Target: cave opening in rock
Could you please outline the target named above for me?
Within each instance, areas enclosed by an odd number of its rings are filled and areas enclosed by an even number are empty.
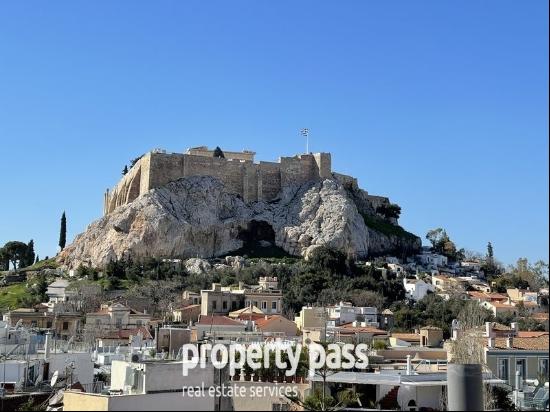
[[[243,241],[243,247],[238,251],[236,253],[250,257],[282,257],[289,256],[284,250],[275,244],[275,232],[272,226],[268,223],[264,221],[252,220],[244,227],[239,232],[237,238]]]

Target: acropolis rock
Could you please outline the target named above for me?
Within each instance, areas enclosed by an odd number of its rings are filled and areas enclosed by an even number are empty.
[[[240,249],[248,242],[272,243],[291,255],[303,256],[314,247],[326,246],[359,258],[368,256],[371,250],[378,254],[397,245],[403,246],[403,240],[396,241],[366,226],[364,214],[375,215],[377,205],[390,202],[387,198],[370,195],[359,188],[354,178],[331,172],[329,154],[302,155],[269,165],[269,178],[263,175],[263,162],[253,163],[253,152],[225,152],[225,158],[214,158],[211,151],[199,148],[184,155],[167,155],[173,160],[160,166],[155,155],[165,153],[150,153],[142,157],[114,189],[105,196],[105,215],[93,223],[59,254],[58,260],[66,267],[75,268],[82,264],[101,268],[113,259],[131,258],[137,260],[147,257],[187,259],[223,256]],[[420,246],[420,239],[413,236],[405,241],[405,247],[414,250]],[[195,165],[201,162],[207,165],[201,169]],[[229,173],[224,175],[224,167],[228,167]],[[396,219],[386,224],[397,224]],[[156,162],[155,168],[149,166]]]

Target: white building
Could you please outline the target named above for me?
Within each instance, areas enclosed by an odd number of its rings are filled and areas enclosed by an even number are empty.
[[[412,279],[404,278],[403,283],[406,293],[407,298],[416,301],[423,299],[429,292],[434,292],[434,288],[433,285],[427,283],[420,279]]]
[[[59,278],[48,286],[46,293],[49,299],[49,303],[54,305],[60,303],[64,303],[68,301],[70,297],[76,296],[76,292],[67,290],[70,282],[65,279]]]
[[[426,266],[440,267],[448,265],[448,261],[447,257],[436,253],[428,252],[424,252],[421,254],[417,255],[417,258],[420,263]]]
[[[183,376],[183,361],[139,360],[133,362],[114,360],[111,367],[111,378],[110,395],[93,394],[73,391],[66,391],[64,397],[64,411],[89,410],[109,411],[120,410],[147,411],[156,410],[179,411],[212,411],[221,406],[221,410],[228,410],[230,404],[227,399],[210,393],[210,389],[228,380],[227,372],[215,369],[212,364],[207,364],[204,369],[197,367],[189,370],[188,376]]]
[[[336,326],[353,322],[358,321],[366,323],[366,325],[371,326],[378,327],[378,310],[374,307],[356,307],[347,302],[340,302],[339,304],[328,308],[328,316],[330,320],[334,322]]]

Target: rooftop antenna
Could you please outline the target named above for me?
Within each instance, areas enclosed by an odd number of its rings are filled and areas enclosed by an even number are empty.
[[[309,154],[309,130],[308,128],[304,128],[300,130],[300,132],[306,139],[306,154]]]

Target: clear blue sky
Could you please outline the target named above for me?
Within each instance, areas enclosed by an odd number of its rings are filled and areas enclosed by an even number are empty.
[[[487,241],[493,242],[497,256],[507,264],[522,256],[548,260],[548,1],[434,1],[349,1],[345,2],[289,1],[210,2],[200,1],[95,1],[1,2],[0,7],[0,169],[3,185],[0,207],[0,245],[9,240],[34,238],[40,257],[55,254],[62,210],[67,210],[69,241],[102,213],[103,190],[114,185],[128,160],[157,146],[174,152],[199,145],[256,150],[258,159],[271,160],[305,150],[299,128],[311,128],[311,150],[332,152],[334,170],[358,177],[361,186],[374,194],[386,195],[403,207],[402,225],[423,237],[428,229],[443,226],[460,247],[484,252]]]

